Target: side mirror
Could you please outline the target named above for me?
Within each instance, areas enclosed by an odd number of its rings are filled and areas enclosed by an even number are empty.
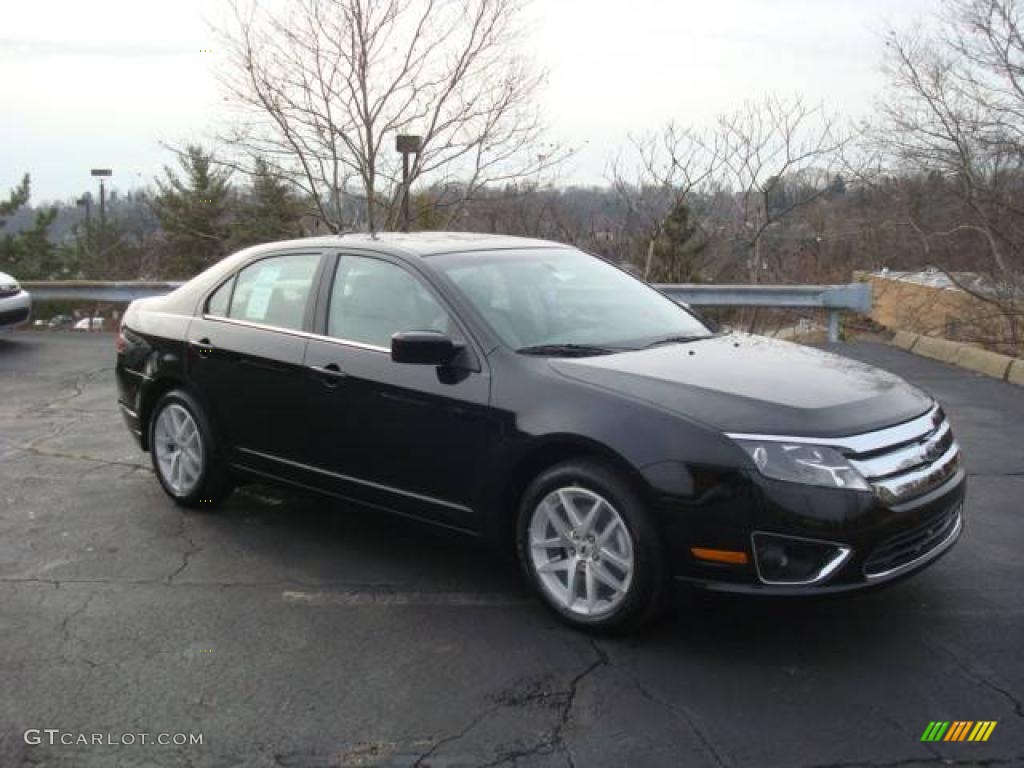
[[[445,334],[437,331],[404,331],[393,335],[391,341],[391,357],[394,362],[402,363],[442,366],[448,363],[462,347]]]

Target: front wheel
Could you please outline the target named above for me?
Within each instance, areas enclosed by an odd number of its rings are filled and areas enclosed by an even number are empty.
[[[216,453],[212,430],[200,405],[190,394],[182,390],[172,390],[162,396],[154,408],[150,424],[149,443],[153,466],[159,481],[165,492],[178,504],[190,507],[210,507],[218,505],[232,490],[231,479]]]
[[[646,506],[627,480],[613,468],[593,459],[564,462],[542,473],[529,486],[521,502],[517,530],[518,555],[530,581],[547,605],[569,624],[580,628],[609,631],[635,628],[651,617],[659,608],[664,586],[664,564],[657,532]]]

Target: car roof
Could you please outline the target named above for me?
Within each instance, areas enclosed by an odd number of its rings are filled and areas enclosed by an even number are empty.
[[[320,236],[264,244],[247,250],[248,255],[266,250],[275,250],[285,247],[338,247],[353,246],[402,254],[410,256],[423,257],[447,253],[533,248],[567,247],[560,243],[539,239],[480,233],[431,231],[427,232],[414,232],[344,233],[336,235]]]

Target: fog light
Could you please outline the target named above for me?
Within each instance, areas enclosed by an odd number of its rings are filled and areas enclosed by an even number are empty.
[[[850,555],[851,549],[837,543],[755,532],[752,536],[755,564],[760,580],[767,584],[797,585],[818,583],[827,579]]]

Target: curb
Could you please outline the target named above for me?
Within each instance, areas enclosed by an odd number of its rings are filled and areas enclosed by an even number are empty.
[[[974,346],[937,337],[916,334],[905,331],[897,331],[889,343],[895,346],[918,355],[971,370],[993,378],[1024,386],[1024,359],[1016,358],[982,349]]]

